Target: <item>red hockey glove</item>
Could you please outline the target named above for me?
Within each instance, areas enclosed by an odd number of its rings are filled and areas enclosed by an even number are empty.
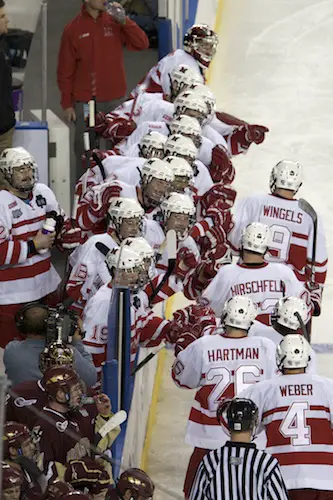
[[[188,329],[190,330],[183,333],[181,333],[175,345],[175,350],[174,352],[176,357],[181,351],[182,351],[189,345],[196,340],[201,337],[202,331],[202,329],[200,325],[193,325]]]
[[[93,196],[93,200],[91,206],[91,210],[95,217],[101,218],[105,216],[107,212],[111,199],[115,197],[119,197],[121,193],[122,189],[116,181],[112,180],[111,182],[106,182],[92,187]]]
[[[231,161],[230,156],[226,148],[222,145],[216,145],[212,151],[212,158],[211,163],[208,168],[213,181],[216,183],[222,182],[225,184],[231,184],[235,177],[235,169]]]
[[[265,134],[270,130],[264,126],[256,125],[250,125],[246,124],[239,127],[234,131],[231,137],[231,147],[233,155],[241,153],[246,151],[253,142],[260,144],[265,138]]]
[[[202,330],[208,326],[216,325],[216,318],[215,314],[213,310],[209,305],[205,305],[197,303],[196,304],[192,304],[186,308],[188,311],[188,325],[196,325],[202,329]]]
[[[168,343],[172,344],[176,343],[177,340],[182,332],[183,325],[175,319],[172,320],[168,323],[167,330],[165,334],[165,338]],[[174,313],[174,319],[175,315],[178,312]]]
[[[84,243],[87,239],[87,234],[82,231],[77,225],[75,221],[72,221],[68,219],[64,223],[61,232],[59,236],[59,241],[57,244],[58,249],[62,250],[71,250],[75,248]]]
[[[208,284],[216,275],[219,269],[223,265],[229,264],[232,262],[232,258],[230,248],[223,244],[221,244],[216,248],[212,251],[206,253],[204,262],[198,267],[198,278],[200,274],[204,278],[204,283]]]
[[[313,311],[312,315],[315,316],[320,316],[321,312],[321,307],[323,290],[323,286],[317,283],[311,282],[310,281],[305,283],[305,287],[308,292],[310,296],[311,304]]]
[[[214,204],[218,201],[223,201],[226,205],[226,207],[230,208],[233,206],[236,196],[236,191],[232,188],[221,183],[216,183],[200,198],[200,202],[203,212],[207,211],[208,207]]]
[[[198,261],[195,255],[191,250],[186,247],[182,247],[177,253],[176,265],[174,273],[181,278],[184,278],[189,270],[194,268],[198,265]]]
[[[264,141],[265,137],[265,134],[270,131],[267,127],[259,125],[247,125],[248,129],[247,136],[248,141],[252,143],[253,142],[256,144],[260,144]]]
[[[127,119],[120,117],[114,117],[110,114],[107,118],[107,126],[102,136],[112,141],[114,145],[118,143],[125,138],[131,134],[136,128],[136,123],[132,120]]]
[[[106,116],[105,113],[101,112],[97,112],[95,115],[95,124],[94,131],[95,131],[97,135],[102,135],[105,129],[107,124],[106,120]],[[89,114],[86,119],[86,126],[88,129],[89,125]]]
[[[201,256],[205,255],[208,252],[213,250],[220,246],[224,246],[226,239],[226,234],[222,226],[214,226],[207,230],[204,237],[199,239],[198,244],[200,248],[200,252]]]

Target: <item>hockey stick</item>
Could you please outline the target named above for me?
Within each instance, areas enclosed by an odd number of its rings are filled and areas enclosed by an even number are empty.
[[[310,333],[307,329],[299,313],[300,312],[295,312],[294,314],[299,322],[303,335],[308,342],[310,343],[311,338],[310,337]]]
[[[120,411],[113,415],[99,430],[95,435],[94,438],[94,443],[97,445],[100,441],[102,439],[113,430],[117,427],[119,426],[127,420],[127,415],[126,411],[122,410],[120,410]]]
[[[311,274],[310,283],[316,283],[315,277],[315,273],[316,251],[317,236],[318,224],[318,219],[317,214],[313,207],[306,200],[302,198],[298,200],[298,204],[301,209],[311,217],[313,225],[313,240],[312,245],[311,268]]]
[[[154,349],[154,351],[144,358],[135,368],[132,372],[131,375],[133,376],[139,371],[152,359],[166,346],[166,342],[164,341],[162,341],[162,343]]]
[[[106,179],[106,173],[103,165],[101,160],[94,151],[92,154],[92,157],[94,161],[95,161],[99,168],[102,176],[104,182]]]
[[[168,268],[161,281],[152,294],[149,298],[150,305],[154,299],[158,294],[173,272],[176,264],[177,254],[177,238],[175,230],[172,229],[167,232],[166,243],[168,254]]]

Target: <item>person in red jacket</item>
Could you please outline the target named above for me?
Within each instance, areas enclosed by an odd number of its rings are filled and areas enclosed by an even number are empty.
[[[108,112],[119,105],[126,93],[126,79],[123,54],[123,46],[132,51],[139,51],[149,48],[148,38],[138,25],[127,17],[122,6],[114,1],[112,5],[112,15],[105,11],[104,0],[83,0],[83,4],[79,15],[66,25],[63,33],[58,58],[57,80],[61,95],[61,103],[67,121],[76,123],[74,148],[77,159],[78,178],[82,173],[83,134],[85,127],[85,104],[95,96],[96,98],[98,111]]]

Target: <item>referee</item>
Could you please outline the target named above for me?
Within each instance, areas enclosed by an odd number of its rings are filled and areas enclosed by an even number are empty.
[[[278,461],[269,454],[256,448],[255,444],[251,443],[258,424],[258,408],[251,400],[236,398],[226,403],[221,403],[217,411],[217,416],[220,423],[223,419],[222,414],[226,411],[227,424],[232,438],[221,448],[211,451],[203,458],[197,472],[190,494],[189,500],[285,500],[289,498],[281,473]]]

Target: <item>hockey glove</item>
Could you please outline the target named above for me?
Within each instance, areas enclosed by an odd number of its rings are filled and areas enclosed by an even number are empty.
[[[315,316],[320,316],[321,312],[321,307],[323,290],[323,286],[317,283],[313,282],[305,282],[305,287],[308,292],[310,296],[311,304],[313,311],[312,315]]]
[[[212,151],[212,158],[211,163],[208,168],[213,181],[216,183],[222,182],[225,184],[231,184],[235,177],[235,170],[230,158],[230,156],[226,148],[222,145],[216,145]]]
[[[122,140],[132,134],[136,127],[136,123],[132,120],[127,119],[120,117],[115,117],[110,114],[107,118],[107,126],[103,134],[105,138],[112,141],[114,145],[118,144]]]
[[[263,142],[265,138],[265,134],[270,130],[264,126],[256,125],[250,125],[246,124],[239,127],[234,131],[231,137],[231,146],[232,154],[234,155],[246,152],[247,150],[254,141],[258,145]]]
[[[101,184],[92,187],[93,197],[91,206],[91,210],[95,217],[102,219],[106,215],[111,199],[115,197],[119,197],[121,193],[122,189],[120,185],[113,178],[111,181]]]
[[[183,351],[186,347],[196,340],[201,337],[202,331],[202,329],[200,325],[193,325],[187,330],[190,330],[183,333],[181,333],[175,345],[175,350],[174,352],[175,356],[178,356],[179,352]]]
[[[174,273],[182,279],[183,279],[189,270],[194,268],[198,265],[198,261],[195,255],[191,250],[186,247],[182,247],[177,253],[176,267],[175,268]]]
[[[218,201],[224,201],[226,208],[231,208],[234,204],[235,199],[237,194],[235,190],[229,186],[227,186],[222,183],[217,183],[212,186],[200,199],[200,204],[204,214],[210,206],[215,204]]]
[[[101,112],[97,112],[95,116],[95,125],[94,130],[97,135],[102,135],[106,127],[106,117],[105,113]],[[86,119],[86,127],[89,128],[89,115]]]
[[[72,484],[76,488],[84,490],[88,486],[90,494],[97,495],[107,488],[110,483],[110,477],[106,470],[104,470],[103,466],[93,459],[86,456],[82,458],[70,460],[66,465],[66,471],[64,477],[64,481]]]

